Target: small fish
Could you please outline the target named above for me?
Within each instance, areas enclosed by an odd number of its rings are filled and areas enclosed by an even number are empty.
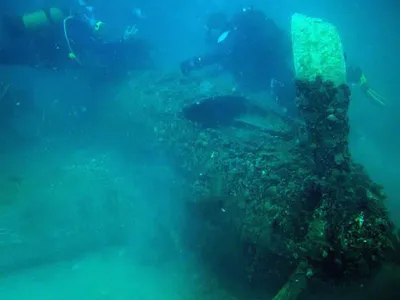
[[[217,43],[221,43],[222,42],[229,36],[230,32],[231,31],[226,31],[222,33],[218,38]]]
[[[132,12],[135,16],[141,19],[142,19],[146,18],[141,9],[139,8],[134,8]]]

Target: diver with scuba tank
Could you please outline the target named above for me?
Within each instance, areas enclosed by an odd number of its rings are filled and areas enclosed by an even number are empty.
[[[221,69],[226,71],[234,77],[236,84],[244,88],[252,90],[269,90],[273,98],[289,115],[295,115],[297,110],[295,101],[296,93],[294,82],[294,72],[292,68],[291,58],[292,54],[290,37],[273,22],[271,18],[267,17],[263,11],[249,7],[245,7],[238,11],[230,18],[224,12],[218,12],[210,15],[206,23],[206,41],[210,48],[207,52],[187,59],[181,62],[180,67],[182,74],[187,76],[206,67],[218,65]],[[381,106],[386,106],[386,99],[372,89],[365,75],[359,67],[347,66],[348,84],[359,86],[366,98]]]
[[[152,65],[150,44],[137,36],[137,30],[135,26],[129,26],[121,33],[116,34],[103,22],[97,18],[96,11],[91,0],[77,0],[76,6],[68,9],[54,7],[42,9],[19,16],[5,15],[2,20],[2,37],[0,41],[0,64],[17,65],[27,65],[36,67],[57,68],[79,66],[91,68],[126,70],[148,67]]]

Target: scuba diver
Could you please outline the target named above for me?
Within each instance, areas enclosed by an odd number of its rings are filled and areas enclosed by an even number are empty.
[[[368,99],[372,101],[372,102],[381,106],[386,106],[387,102],[385,98],[380,94],[371,88],[368,80],[363,72],[360,67],[351,66],[347,66],[347,77],[348,83],[354,85],[359,86],[364,96]]]
[[[238,12],[230,19],[223,13],[212,14],[208,19],[206,25],[207,32],[206,39],[207,44],[211,45],[212,50],[208,53],[185,60],[180,65],[181,72],[186,75],[211,65],[220,65],[225,70],[232,74],[238,85],[253,90],[261,89],[262,90],[269,89],[273,98],[283,108],[287,115],[295,116],[297,110],[295,100],[296,94],[293,65],[291,60],[292,54],[290,37],[284,32],[270,19],[261,11],[248,7]],[[359,84],[365,95],[379,104],[384,105],[386,101],[369,87],[365,76],[359,68],[350,67],[348,73],[350,82]]]
[[[94,0],[77,0],[75,7],[64,9],[55,7],[43,9],[20,16],[7,15],[3,17],[0,38],[0,64],[17,65],[27,65],[35,67],[57,68],[82,66],[89,69],[102,70],[107,73],[124,72],[135,69],[152,67],[151,48],[148,42],[137,37],[137,28],[129,25],[122,34],[115,35],[107,25],[96,17],[96,10],[93,5]]]
[[[293,70],[290,62],[291,52],[291,40],[271,19],[267,18],[263,12],[249,7],[245,7],[230,19],[223,13],[212,14],[208,19],[206,25],[206,42],[211,48],[211,52],[183,61],[180,65],[181,70],[184,75],[188,75],[194,71],[212,65],[219,65],[233,76],[237,84],[243,88],[255,91],[269,89],[273,97],[288,114],[293,115],[296,111],[295,97],[296,93],[293,77]]]

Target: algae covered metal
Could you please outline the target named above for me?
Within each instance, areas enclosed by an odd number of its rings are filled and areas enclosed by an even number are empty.
[[[343,46],[338,31],[335,26],[321,19],[308,17],[300,14],[293,14],[291,21],[291,31],[295,73],[298,80],[313,81],[320,75],[324,80],[332,82],[336,87],[346,83],[346,64]]]

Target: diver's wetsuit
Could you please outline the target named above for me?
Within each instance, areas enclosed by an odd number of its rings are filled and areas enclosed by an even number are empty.
[[[129,70],[153,67],[153,62],[151,56],[150,47],[148,43],[141,39],[132,39],[128,42],[120,40],[105,42],[93,36],[93,30],[80,17],[72,18],[67,22],[67,28],[68,38],[75,54],[81,63],[80,65],[69,56],[70,51],[67,46],[66,39],[64,32],[63,24],[54,24],[39,31],[28,32],[23,32],[14,28],[12,23],[9,22],[9,17],[4,17],[3,22],[3,34],[0,34],[0,65],[24,65],[36,67],[51,68],[66,68],[83,67],[107,72],[108,74],[117,72],[124,73]]]
[[[291,51],[290,40],[288,36],[278,28],[272,20],[267,18],[263,12],[251,9],[244,9],[238,13],[226,24],[225,28],[221,28],[221,32],[225,32],[220,37],[221,42],[215,42],[214,48],[213,52],[189,59],[181,63],[181,69],[184,74],[187,74],[194,70],[197,70],[210,65],[219,64],[233,75],[238,83],[243,86],[253,90],[258,89],[272,89],[273,94],[279,104],[289,109],[295,109],[295,89],[293,81],[293,72],[289,62]]]

